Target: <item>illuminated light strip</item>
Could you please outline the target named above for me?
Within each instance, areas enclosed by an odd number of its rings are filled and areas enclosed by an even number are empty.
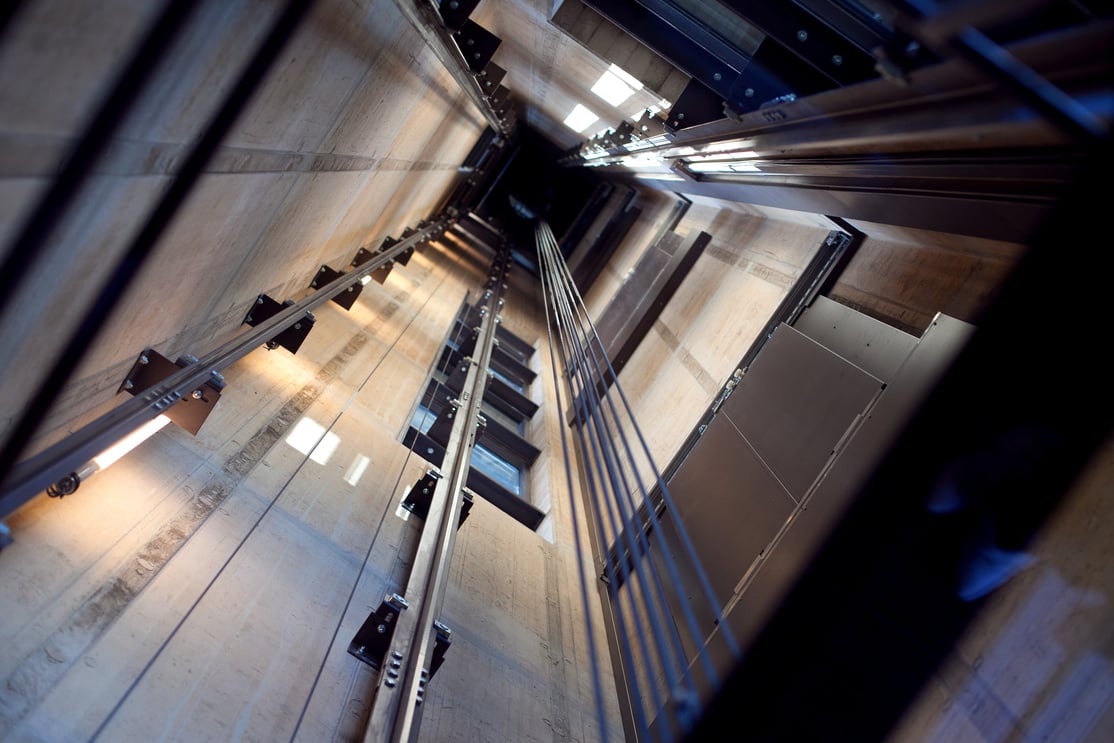
[[[168,424],[170,420],[166,415],[160,415],[141,426],[107,449],[92,460],[99,470],[105,469],[126,455]]]

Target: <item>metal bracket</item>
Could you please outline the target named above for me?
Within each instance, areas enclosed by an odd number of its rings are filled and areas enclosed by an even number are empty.
[[[362,291],[364,286],[359,282],[355,282],[343,292],[332,297],[331,300],[346,310],[350,310]],[[345,275],[345,272],[338,271],[326,265],[321,265],[320,269],[311,281],[310,288],[317,289],[328,284]]]
[[[672,133],[688,127],[706,123],[724,118],[723,97],[711,90],[696,79],[691,79],[670,110],[664,126],[667,131]]]
[[[428,436],[441,446],[446,446],[448,441],[455,416],[461,404],[458,400],[453,400],[448,407],[439,414],[431,425],[427,433]]]
[[[433,623],[435,635],[435,644],[431,656],[431,660],[428,677],[431,679],[443,662],[445,654],[451,643],[452,631],[448,626],[438,620]]]
[[[369,261],[377,255],[383,253],[401,241],[387,235],[374,252],[361,247],[358,251],[351,264],[352,267],[357,267]],[[368,274],[371,278],[380,284],[384,284],[397,259],[392,259]],[[410,254],[412,248],[404,252]]]
[[[307,311],[304,317],[269,340],[265,345],[268,350],[273,350],[280,345],[292,353],[296,353],[312,328],[315,322],[315,318],[312,312]],[[287,300],[282,304],[265,294],[259,294],[256,302],[248,312],[243,322],[253,327],[269,319],[280,312],[285,308],[296,303],[292,300]]]
[[[439,0],[438,9],[445,26],[454,31],[460,30],[478,4],[480,0]]]
[[[394,260],[401,265],[407,265],[416,248],[414,247],[410,247],[397,256]],[[401,234],[400,240],[404,240],[415,234],[418,230],[414,228],[406,227]]]
[[[169,405],[163,412],[175,424],[195,435],[219,401],[225,383],[223,376],[213,372],[208,380],[196,388],[192,393]],[[184,356],[173,362],[152,349],[145,349],[139,356],[126,376],[118,391],[125,391],[134,396],[138,396],[181,369],[199,362],[193,356]]]
[[[369,615],[350,643],[348,649],[348,653],[375,669],[380,669],[383,664],[384,656],[390,644],[399,614],[409,606],[408,602],[397,593],[386,594],[378,608]],[[401,658],[393,658],[394,669],[398,667]],[[395,685],[388,680],[388,685]]]
[[[437,481],[441,479],[441,474],[435,470],[430,470],[411,488],[401,506],[420,518],[424,519],[428,513],[430,508]],[[474,501],[474,495],[468,488],[462,489],[463,502],[457,527],[459,529],[466,519]]]
[[[501,39],[471,20],[465,20],[458,31],[453,32],[452,37],[472,72],[477,73],[482,72],[501,43]]]

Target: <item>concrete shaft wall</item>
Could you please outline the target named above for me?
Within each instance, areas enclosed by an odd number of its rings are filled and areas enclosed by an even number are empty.
[[[256,294],[267,293],[279,301],[301,296],[321,263],[344,269],[361,245],[373,244],[430,214],[456,177],[456,169],[482,129],[482,121],[389,0],[377,2],[318,2],[248,105],[135,282],[125,293],[41,430],[45,442],[62,435],[90,413],[111,405],[123,375],[146,346],[173,358],[185,352],[200,356],[236,333]],[[243,1],[200,3],[110,144],[108,151],[36,258],[35,269],[11,301],[12,312],[0,338],[0,363],[5,383],[0,390],[0,433],[6,430],[30,390],[59,353],[65,339],[170,182],[277,13],[276,3]],[[27,5],[11,22],[0,57],[0,237],[8,243],[82,132],[156,14],[159,4],[121,1],[91,5],[52,0]]]
[[[5,520],[16,539],[1,558],[0,738],[7,740],[153,739],[344,740],[360,738],[375,680],[371,670],[346,653],[347,643],[384,594],[404,587],[421,522],[395,515],[404,492],[429,466],[399,443],[428,370],[466,293],[480,287],[486,266],[464,259],[462,246],[447,238],[365,291],[350,312],[328,303],[298,354],[258,349],[230,368],[222,402],[195,438],[170,426],[62,501],[39,497]],[[391,2],[321,0],[278,60],[92,348],[41,429],[37,447],[55,440],[121,401],[116,388],[142,349],[201,356],[241,331],[244,314],[261,292],[280,301],[303,296],[320,264],[343,270],[361,246],[372,245],[433,213],[458,177],[457,170],[484,124]],[[591,671],[610,677],[605,652],[590,658],[566,491],[543,492],[566,477],[556,461],[530,473],[539,500],[552,500],[543,537],[480,501],[461,531],[443,618],[455,640],[427,695],[424,740],[602,739]],[[0,340],[2,433],[159,197],[277,12],[277,3],[202,2],[44,251],[13,301]],[[51,179],[160,5],[138,2],[82,4],[58,0],[28,4],[10,24],[0,54],[0,237],[7,243]],[[532,292],[520,290],[508,307],[508,326],[532,341],[540,336]],[[530,392],[543,406],[529,433],[543,448],[560,441],[540,383]],[[548,379],[547,360],[537,353],[539,378]]]

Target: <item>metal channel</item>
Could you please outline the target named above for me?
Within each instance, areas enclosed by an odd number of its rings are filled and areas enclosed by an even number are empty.
[[[337,296],[358,281],[413,246],[443,232],[452,221],[440,218],[352,271],[323,286],[311,295],[292,305],[189,366],[182,369],[144,393],[130,399],[61,441],[13,467],[0,496],[0,517],[6,516],[60,478],[73,471],[142,424],[154,418],[219,372],[301,319],[305,313]]]
[[[397,0],[396,4],[407,19],[415,28],[427,44],[490,124],[492,128],[506,136],[510,134],[507,124],[497,114],[477,81],[470,72],[466,61],[452,39],[438,11],[431,0]]]
[[[726,119],[684,129],[639,147],[638,155],[656,154],[667,159],[682,156],[687,149],[739,139],[741,150],[778,152],[779,158],[861,153],[864,144],[891,153],[929,149],[990,150],[1021,146],[1063,147],[1070,143],[1060,131],[1044,123],[1015,97],[1006,96],[991,79],[962,60],[951,59],[911,72],[904,86],[889,80],[872,80],[740,115],[737,120]],[[1109,94],[1109,49],[1114,38],[1114,23],[1107,21],[1021,41],[1005,47],[1011,56],[1078,99],[1101,105],[1100,96]],[[631,154],[624,148],[615,147],[588,160],[575,153],[561,161],[569,165],[615,163]],[[1109,117],[1109,111],[1098,110],[1099,115]]]
[[[420,718],[420,707],[427,677],[426,668],[434,622],[441,611],[467,476],[497,327],[507,256],[502,251],[494,261],[488,285],[480,304],[483,320],[478,331],[475,348],[478,355],[473,357],[460,397],[462,404],[451,429],[443,461],[444,476],[438,481],[423,529],[404,594],[409,606],[400,613],[385,658],[384,671],[380,676],[364,738],[365,743],[399,743],[416,739]]]

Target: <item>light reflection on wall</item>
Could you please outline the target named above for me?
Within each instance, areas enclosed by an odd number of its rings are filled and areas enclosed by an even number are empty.
[[[285,439],[286,443],[301,453],[309,456],[310,460],[323,465],[328,462],[339,445],[341,439],[336,435],[311,419],[307,417],[301,419],[291,430]]]

